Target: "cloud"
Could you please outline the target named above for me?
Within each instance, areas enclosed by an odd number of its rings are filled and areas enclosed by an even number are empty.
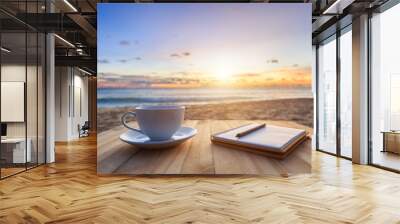
[[[117,61],[121,63],[126,63],[130,61],[134,60],[138,61],[143,59],[140,57],[134,57],[136,58],[128,59],[121,59]]]
[[[297,64],[293,64],[292,67],[299,67],[299,65]]]
[[[236,74],[235,77],[242,78],[254,77],[258,77],[262,75],[258,73],[243,73],[241,74]]]
[[[126,40],[122,40],[118,43],[122,46],[126,46],[130,45],[130,42]]]
[[[278,64],[279,62],[279,60],[277,59],[271,59],[267,60],[267,63],[270,64]]]
[[[141,43],[137,40],[135,40],[134,43],[135,45],[139,45]]]
[[[109,63],[109,60],[105,59],[100,59],[99,58],[98,63],[102,64],[106,64]]]
[[[173,73],[179,76],[188,76],[191,74],[189,72],[181,71],[182,72]]]
[[[188,57],[192,54],[191,53],[186,51],[187,52],[179,53],[174,53],[170,54],[170,57],[180,58],[183,57]]]

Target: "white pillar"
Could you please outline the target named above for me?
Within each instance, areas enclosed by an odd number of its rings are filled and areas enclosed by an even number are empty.
[[[46,152],[46,163],[50,163],[55,162],[55,146],[54,142],[55,124],[55,43],[53,34],[47,34],[46,39],[46,61],[47,65],[46,70],[46,114],[46,147],[47,145]]]
[[[314,111],[313,112],[314,116],[313,123],[313,130],[312,145],[312,149],[315,150],[316,150],[317,147],[316,146],[317,139],[316,138],[317,125],[317,121],[316,117],[318,116],[317,113],[317,107],[318,105],[316,104],[317,100],[317,81],[316,83],[317,77],[317,70],[316,72],[317,64],[316,58],[317,51],[315,44],[312,47],[312,58],[315,59],[312,63],[312,90],[314,102],[313,107]]]
[[[352,28],[352,71],[353,75],[352,82],[352,93],[353,97],[352,102],[352,159],[354,163],[361,164],[368,164],[368,15],[365,14],[353,19]]]

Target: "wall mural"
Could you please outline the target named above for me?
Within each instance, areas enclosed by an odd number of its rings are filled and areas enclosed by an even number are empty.
[[[311,135],[313,124],[313,101],[311,87],[311,4],[176,4],[98,4],[98,173],[106,175],[113,174],[135,175],[146,174],[246,174],[286,176],[310,172]]]

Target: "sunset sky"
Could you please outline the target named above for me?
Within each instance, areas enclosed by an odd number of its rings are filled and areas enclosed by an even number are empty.
[[[117,87],[182,88],[223,86],[256,87],[283,86],[310,86],[311,80],[311,4],[271,4],[255,3],[215,4],[98,4],[98,61],[99,87]]]

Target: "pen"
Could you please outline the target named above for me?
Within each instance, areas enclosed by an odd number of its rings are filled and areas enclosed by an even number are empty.
[[[236,134],[236,138],[237,137],[239,138],[249,134],[255,131],[265,127],[266,126],[265,122],[264,124],[258,125],[252,128],[242,132]]]

